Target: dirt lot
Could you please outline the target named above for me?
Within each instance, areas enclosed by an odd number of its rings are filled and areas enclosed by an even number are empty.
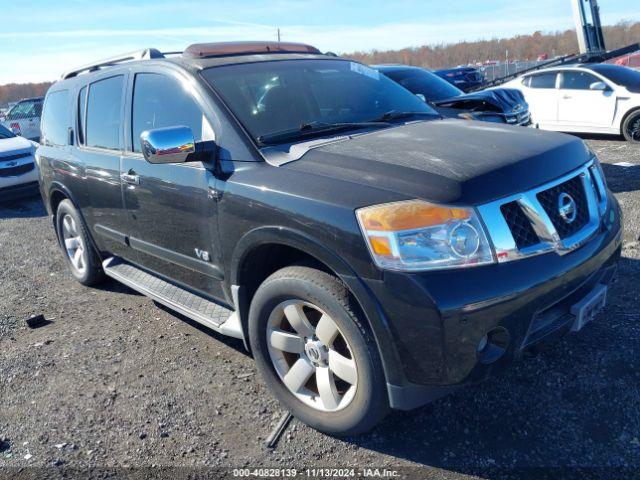
[[[560,477],[580,471],[585,476],[620,478],[636,475],[640,468],[640,244],[640,148],[617,140],[587,139],[604,163],[608,182],[624,208],[626,230],[619,282],[612,288],[606,312],[577,335],[565,337],[555,348],[523,361],[497,379],[459,392],[414,412],[393,414],[370,435],[340,440],[320,434],[294,420],[275,450],[266,449],[262,443],[281,414],[239,341],[218,336],[181,317],[157,307],[152,301],[112,281],[94,290],[74,283],[56,246],[53,229],[38,198],[0,208],[0,468],[0,478],[22,474],[50,477],[70,468],[93,468],[92,474],[105,475],[104,468],[175,466],[180,467],[313,467],[384,466],[407,467],[402,473],[421,478],[461,478],[467,475],[496,478],[515,468],[520,475]],[[42,312],[52,323],[37,329],[28,329],[24,319]],[[220,470],[182,468],[172,473],[174,478],[199,473],[220,476]],[[118,474],[137,470],[112,470]],[[614,165],[626,161],[635,166]],[[17,467],[48,467],[21,470]]]

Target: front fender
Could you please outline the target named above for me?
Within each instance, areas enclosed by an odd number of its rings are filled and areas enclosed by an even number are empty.
[[[387,383],[400,384],[405,382],[398,353],[393,343],[388,321],[376,297],[345,260],[337,253],[331,250],[309,235],[290,228],[271,226],[255,228],[245,234],[236,245],[232,255],[229,277],[232,285],[239,285],[243,264],[253,249],[269,244],[286,246],[303,251],[328,267],[345,283],[363,311],[381,356],[385,375]]]

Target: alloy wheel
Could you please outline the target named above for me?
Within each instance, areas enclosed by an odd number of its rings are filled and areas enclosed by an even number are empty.
[[[277,374],[286,387],[297,399],[319,411],[330,412],[341,410],[350,404],[354,397],[357,389],[358,372],[356,362],[346,338],[330,315],[311,303],[300,300],[291,300],[279,304],[270,315],[267,325],[267,342],[269,354]]]
[[[640,142],[640,116],[639,116],[632,122],[631,122],[628,128],[629,137],[636,141]]]
[[[62,230],[64,246],[68,257],[75,270],[82,274],[86,269],[84,257],[85,246],[77,225],[75,220],[71,215],[67,214],[62,218]]]

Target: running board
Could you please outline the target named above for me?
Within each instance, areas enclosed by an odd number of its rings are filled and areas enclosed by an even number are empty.
[[[244,339],[242,327],[239,316],[236,312],[188,291],[143,270],[117,257],[110,257],[103,262],[102,266],[105,274],[177,312],[222,334],[236,338]]]

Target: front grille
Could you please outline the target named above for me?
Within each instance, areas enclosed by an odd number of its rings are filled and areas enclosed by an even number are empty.
[[[0,177],[9,177],[18,176],[27,173],[31,171],[35,168],[35,164],[33,163],[26,164],[8,168],[0,168]]]
[[[512,234],[518,249],[521,249],[535,245],[539,243],[538,237],[533,229],[531,222],[527,217],[518,203],[514,201],[501,206],[502,213]]]
[[[21,153],[4,156],[0,156],[0,162],[14,160],[27,157],[31,155],[31,153],[29,152],[25,152]]]
[[[581,176],[579,175],[567,181],[537,194],[537,197],[557,231],[560,238],[564,239],[576,233],[586,225],[589,221],[589,213],[588,204]],[[576,217],[570,224],[561,217],[559,206],[559,198],[562,193],[566,193],[574,199],[576,208]]]
[[[554,251],[561,255],[579,248],[598,232],[601,225],[601,216],[605,210],[607,198],[605,193],[600,199],[595,191],[606,191],[597,166],[597,160],[593,160],[572,173],[555,181],[477,207],[490,235],[498,262],[502,263],[548,252]]]

